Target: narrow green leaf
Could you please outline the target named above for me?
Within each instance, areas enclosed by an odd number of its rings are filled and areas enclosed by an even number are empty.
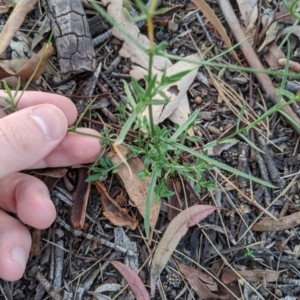
[[[181,125],[180,126],[176,131],[171,137],[171,138],[175,140],[185,131],[186,131],[191,124],[194,123],[198,116],[200,111],[198,108],[197,110],[195,110],[193,114]]]
[[[128,101],[130,105],[134,110],[136,106],[136,102],[133,97],[128,84],[125,80],[123,80],[124,90]]]
[[[242,172],[227,165],[219,162],[204,155],[179,143],[175,143],[175,146],[180,149],[193,155],[209,163],[210,164],[220,168],[224,170],[234,174],[240,176],[258,183],[270,188],[274,188],[276,187],[267,182],[255,177]]]
[[[263,151],[258,147],[251,141],[245,136],[243,134],[239,134],[239,136],[253,148],[259,152],[264,154],[264,151]]]
[[[136,114],[134,111],[125,123],[122,128],[116,141],[114,141],[118,144],[121,144],[125,139],[126,136],[132,125],[136,119]]]
[[[154,190],[156,185],[157,180],[157,176],[155,172],[152,172],[151,178],[149,184],[147,193],[145,210],[144,221],[144,225],[147,238],[148,236],[149,238],[150,230],[150,217],[152,202],[154,194]]]

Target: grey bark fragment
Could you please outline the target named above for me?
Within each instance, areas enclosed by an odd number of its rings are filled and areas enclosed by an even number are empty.
[[[54,36],[61,70],[64,73],[90,71],[94,71],[96,64],[95,53],[86,16],[80,0],[47,0],[47,5],[46,7],[47,15],[50,20],[51,27],[54,32]]]

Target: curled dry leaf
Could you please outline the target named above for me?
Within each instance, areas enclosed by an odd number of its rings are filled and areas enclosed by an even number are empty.
[[[186,233],[189,227],[193,226],[205,218],[218,208],[213,206],[207,205],[195,205],[197,206],[190,207],[183,211],[179,214],[171,221],[162,238],[157,248],[153,258],[151,269],[151,294],[154,295],[155,289],[155,283],[161,272],[167,263],[171,255],[176,248],[180,240]]]
[[[149,295],[142,281],[138,275],[131,269],[125,265],[117,261],[110,261],[110,262],[121,274],[127,282],[130,287],[132,290],[137,300],[150,300]]]
[[[126,210],[126,209],[120,207],[115,200],[110,197],[107,192],[105,187],[102,182],[98,181],[95,181],[95,185],[97,189],[101,196],[100,199],[101,200],[104,212],[103,213],[106,218],[113,224],[117,226],[128,226],[133,230],[137,227],[138,223],[137,221],[129,216]]]
[[[2,54],[6,49],[14,35],[23,23],[26,15],[33,9],[37,1],[38,0],[19,0],[15,8],[13,10],[3,29],[0,34],[0,54]]]
[[[281,231],[285,230],[290,229],[300,224],[300,212],[298,212],[287,216],[278,218],[278,221],[274,220],[270,218],[266,218],[262,220],[255,224],[252,228],[254,231],[258,231],[262,232],[267,231]]]
[[[146,204],[146,197],[150,178],[139,179],[137,174],[140,170],[144,169],[144,165],[142,161],[137,157],[133,157],[128,163],[132,171],[132,178],[129,177],[128,168],[123,164],[119,165],[117,169],[117,174],[121,179],[129,196],[131,200],[136,206],[142,216],[144,217]],[[156,224],[160,209],[161,202],[156,204],[152,203],[150,214],[150,226],[153,231]],[[119,150],[125,158],[131,151],[127,148],[119,145]],[[114,165],[118,165],[122,162],[120,158],[116,153],[111,158]]]
[[[190,266],[187,266],[182,264],[178,264],[179,269],[188,280],[190,284],[199,297],[205,299],[215,299],[219,296],[211,291],[217,291],[217,285],[214,281],[212,277],[202,272],[201,271]]]
[[[27,80],[31,77],[37,67],[37,66],[41,59],[41,62],[35,74],[33,80],[36,80],[42,73],[46,65],[48,58],[53,54],[54,50],[51,43],[49,44],[45,44],[41,50],[38,53],[28,60],[26,59],[22,59],[6,60],[0,61],[0,80],[10,76],[17,76]]]

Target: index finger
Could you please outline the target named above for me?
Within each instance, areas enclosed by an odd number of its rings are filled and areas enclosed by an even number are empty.
[[[46,103],[51,104],[56,106],[63,111],[67,119],[69,126],[73,124],[77,117],[77,111],[76,107],[72,101],[68,98],[62,95],[42,92],[36,91],[25,91],[23,94],[21,99],[18,103],[17,109],[20,110],[28,107]],[[0,105],[6,106],[9,104],[1,97],[7,97],[7,94],[2,90],[0,90]],[[0,109],[0,119],[7,115]],[[15,102],[17,102],[22,92],[19,92],[15,98]],[[14,94],[14,91],[11,92]]]

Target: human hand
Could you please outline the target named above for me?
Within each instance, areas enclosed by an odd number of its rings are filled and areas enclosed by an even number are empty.
[[[50,199],[49,191],[44,183],[37,178],[18,172],[25,169],[67,166],[92,162],[96,160],[102,148],[98,139],[74,133],[67,133],[67,128],[75,122],[77,115],[76,107],[70,100],[62,96],[38,92],[25,92],[18,106],[18,111],[7,116],[4,112],[0,110],[0,228],[0,278],[10,281],[19,280],[24,273],[31,246],[31,237],[29,232],[21,222],[39,229],[44,229],[50,226],[56,215],[55,208]],[[81,127],[80,132],[98,133],[93,130]],[[11,216],[7,212],[17,213],[20,221]],[[0,105],[8,105],[5,101],[0,98]],[[7,96],[4,92],[0,91],[0,96]]]

